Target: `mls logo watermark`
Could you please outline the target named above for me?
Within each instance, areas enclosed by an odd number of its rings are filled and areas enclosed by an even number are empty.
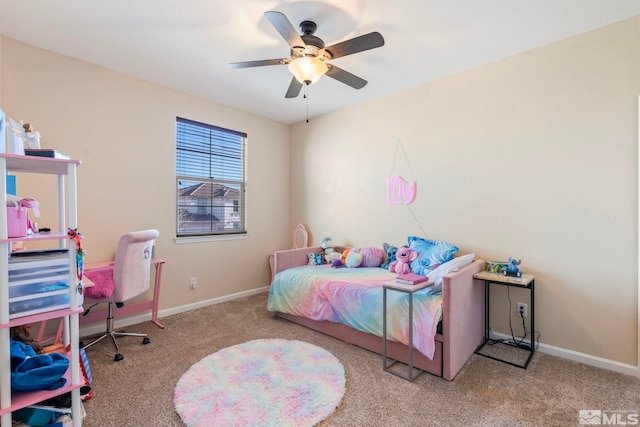
[[[640,415],[638,411],[622,410],[579,410],[579,424],[582,425],[628,425],[626,426],[640,425]]]

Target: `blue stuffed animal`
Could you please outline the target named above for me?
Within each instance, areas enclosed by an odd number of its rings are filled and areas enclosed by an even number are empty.
[[[521,260],[510,257],[509,258],[508,260],[509,264],[504,270],[503,269],[504,275],[514,277],[522,277],[522,273],[517,266],[521,264]]]
[[[392,246],[386,243],[383,243],[383,249],[387,255],[387,259],[380,267],[384,269],[388,269],[389,265],[396,260],[396,254],[398,249],[396,246]]]

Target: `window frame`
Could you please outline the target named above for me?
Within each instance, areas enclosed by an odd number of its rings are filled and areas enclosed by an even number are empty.
[[[176,181],[175,186],[176,193],[175,208],[176,219],[175,224],[176,242],[247,238],[248,233],[247,220],[247,172],[247,133],[240,132],[176,116],[175,150],[176,155],[175,166]],[[212,170],[227,171],[233,175],[238,175],[238,180],[228,176],[221,178],[209,176],[204,173],[184,174],[195,171],[204,164],[209,166],[208,174],[213,175]],[[186,132],[180,132],[181,125],[194,126],[193,130],[205,133],[195,137],[190,142],[183,138],[190,135]],[[209,196],[199,198],[185,194],[185,190],[199,185],[200,192]],[[186,215],[195,214],[192,231],[185,230],[185,222],[180,218]],[[184,164],[184,160],[190,155],[194,157],[191,171]],[[203,220],[196,217],[203,213],[203,207],[208,219]],[[221,196],[214,195],[218,189],[226,193]],[[226,190],[235,195],[227,197]],[[214,150],[222,150],[216,155]],[[226,172],[219,172],[224,176]],[[210,223],[207,228],[206,221]],[[238,139],[237,143],[232,139]],[[209,135],[205,136],[208,130]]]

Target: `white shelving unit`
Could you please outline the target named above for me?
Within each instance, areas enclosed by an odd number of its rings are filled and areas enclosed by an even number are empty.
[[[12,423],[11,412],[70,391],[72,396],[72,412],[74,427],[80,427],[82,423],[82,405],[80,399],[81,378],[79,360],[79,314],[82,310],[79,298],[79,284],[76,275],[75,246],[69,243],[66,227],[77,228],[77,190],[76,169],[81,161],[5,154],[0,154],[0,194],[6,194],[7,190],[5,175],[10,172],[56,175],[58,186],[58,227],[50,232],[34,234],[26,237],[8,238],[6,211],[5,207],[0,205],[0,427],[10,427]],[[11,393],[10,334],[11,327],[29,324],[59,318],[64,320],[64,345],[70,345],[70,368],[66,375],[67,382],[64,387],[50,391],[22,392]],[[69,247],[68,256],[68,286],[69,299],[61,303],[59,298],[60,292],[56,290],[43,296],[52,298],[51,303],[32,311],[26,310],[18,315],[10,314],[10,286],[30,282],[26,278],[22,282],[14,278],[10,280],[9,258],[11,254],[11,243],[19,241],[27,242],[36,240],[50,242],[59,248]],[[20,263],[21,267],[11,266],[13,270],[24,268],[37,269],[42,268],[45,279],[59,277],[59,267],[64,268],[66,273],[67,264],[65,260],[57,261],[24,261]],[[31,298],[27,295],[11,299],[13,302]],[[2,195],[3,205],[6,205],[6,197]]]

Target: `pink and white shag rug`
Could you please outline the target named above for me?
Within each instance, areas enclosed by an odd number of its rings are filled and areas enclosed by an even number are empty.
[[[302,341],[279,339],[258,339],[226,348],[204,358],[192,366],[178,381],[174,394],[174,405],[183,422],[189,427],[224,426],[313,426],[326,418],[335,411],[345,392],[345,378],[343,366],[333,354],[319,347]]]

